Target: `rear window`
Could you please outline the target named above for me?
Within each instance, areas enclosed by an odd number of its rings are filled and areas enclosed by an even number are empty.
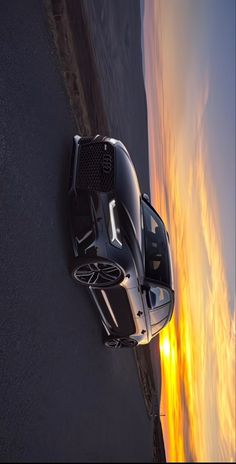
[[[153,325],[151,329],[152,333],[152,336],[156,335],[167,323],[168,321],[167,317],[166,319],[164,319],[160,322],[157,324]]]
[[[149,291],[150,299],[150,301],[152,309],[156,308],[165,304],[171,301],[171,296],[170,291],[166,288],[161,287],[157,286],[158,287],[151,287]]]
[[[162,306],[157,309],[150,310],[150,317],[151,325],[158,323],[167,317],[168,319],[170,312],[170,308],[171,310],[170,304],[167,304]]]

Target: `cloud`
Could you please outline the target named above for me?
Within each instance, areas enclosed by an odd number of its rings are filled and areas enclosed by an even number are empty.
[[[170,236],[173,258],[176,293],[176,305],[173,319],[160,335],[163,383],[162,392],[162,411],[166,412],[167,430],[165,435],[168,461],[220,461],[235,460],[235,410],[235,310],[232,318],[218,215],[218,208],[213,184],[206,170],[206,161],[208,157],[207,134],[205,124],[205,115],[210,87],[210,82],[207,71],[200,78],[193,75],[180,79],[176,79],[177,74],[184,76],[183,70],[177,70],[167,77],[167,71],[173,69],[168,63],[174,53],[178,54],[180,49],[177,38],[175,43],[162,33],[165,18],[170,14],[165,9],[165,3],[157,2],[162,11],[158,18],[158,33],[153,41],[149,35],[144,36],[145,57],[147,61],[145,78],[148,110],[150,168],[152,201],[168,226]],[[184,93],[185,97],[183,101],[178,97]],[[164,350],[168,343],[170,350]],[[152,22],[156,19],[153,11]],[[170,44],[175,49],[170,50]],[[145,14],[146,22],[148,10]]]

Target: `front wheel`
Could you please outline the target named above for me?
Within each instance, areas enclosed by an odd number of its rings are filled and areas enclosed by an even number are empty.
[[[102,288],[111,286],[116,285],[123,280],[124,277],[123,272],[120,267],[116,264],[112,262],[100,260],[95,262],[87,262],[75,265],[72,271],[72,275],[73,279],[83,285],[93,287]]]
[[[105,346],[109,348],[117,349],[124,348],[134,348],[136,345],[137,347],[137,341],[133,339],[124,337],[116,338],[118,337],[109,337],[105,342]]]

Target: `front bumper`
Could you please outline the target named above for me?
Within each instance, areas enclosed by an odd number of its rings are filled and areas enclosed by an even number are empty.
[[[69,213],[71,229],[71,235],[75,257],[104,257],[119,262],[119,248],[122,248],[118,228],[116,237],[114,239],[114,218],[117,212],[117,207],[115,210],[111,207],[114,203],[115,199],[115,178],[116,174],[115,151],[115,146],[108,142],[106,138],[98,136],[91,138],[75,136],[71,162],[69,193]]]

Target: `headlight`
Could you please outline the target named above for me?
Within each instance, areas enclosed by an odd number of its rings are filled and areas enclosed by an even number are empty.
[[[109,234],[111,243],[115,246],[119,248],[123,247],[122,246],[120,230],[118,217],[115,198],[109,202],[109,205],[110,221],[109,228]]]

